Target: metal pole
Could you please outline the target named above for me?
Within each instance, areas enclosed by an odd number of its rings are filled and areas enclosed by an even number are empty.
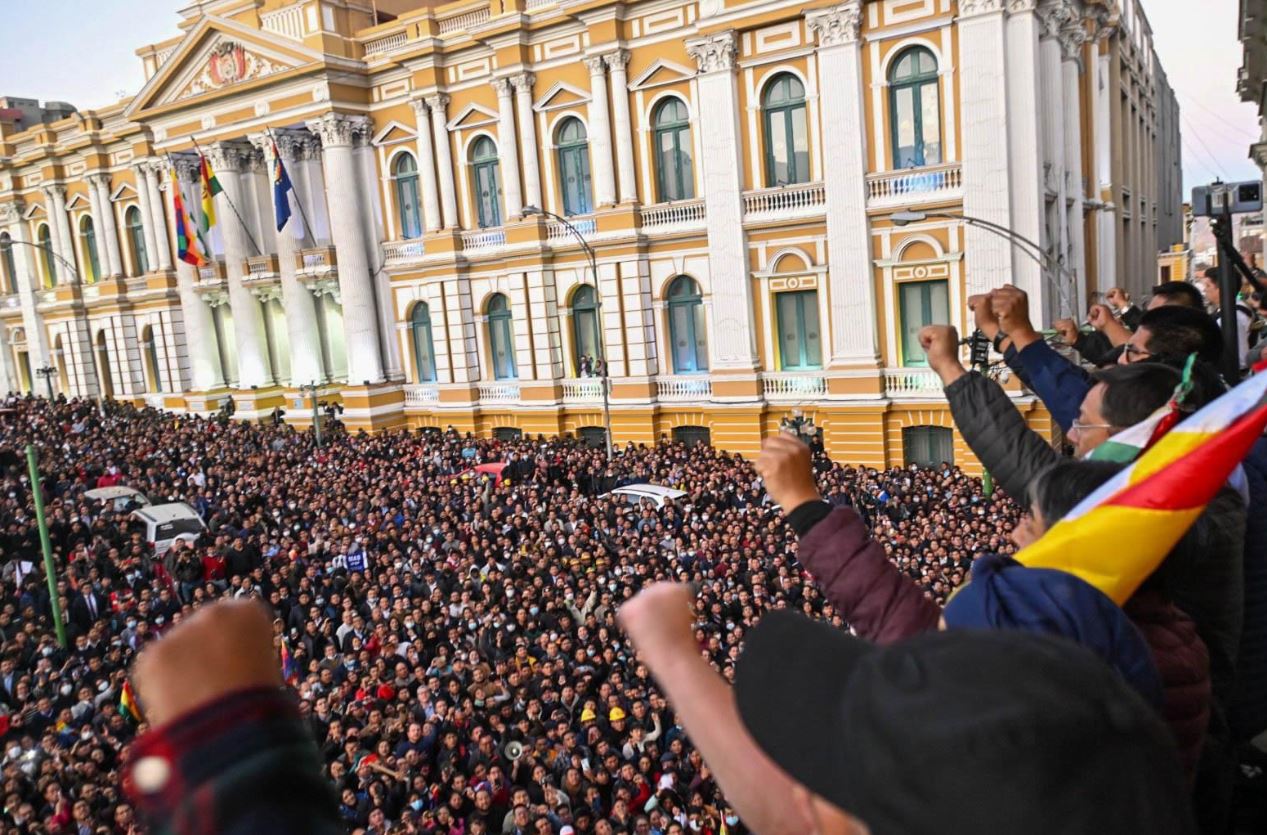
[[[1240,348],[1236,306],[1239,283],[1230,253],[1234,248],[1232,244],[1232,218],[1230,213],[1223,213],[1217,219],[1215,230],[1219,253],[1218,271],[1220,294],[1220,323],[1224,345],[1223,360],[1223,373],[1228,384],[1233,386],[1240,382]]]
[[[312,393],[313,423],[315,442],[317,449],[321,449],[322,443],[321,425],[318,403],[318,392],[317,385],[313,383],[300,388],[310,389]]]
[[[58,642],[62,649],[67,649],[67,641],[57,589],[51,545],[44,509],[41,483],[35,445],[29,444],[25,447],[36,519],[39,531],[50,601]]]

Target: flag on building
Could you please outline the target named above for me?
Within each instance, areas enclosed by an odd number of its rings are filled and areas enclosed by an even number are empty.
[[[289,193],[293,188],[278,149],[274,141],[273,146],[274,165],[273,172],[273,185],[276,226],[278,232],[282,231],[291,216],[291,211],[289,203]]]
[[[200,251],[197,232],[185,208],[178,179],[175,170],[172,170],[172,195],[176,237],[178,246],[178,259],[195,267],[202,267],[207,261]]]
[[[129,680],[125,679],[121,692],[119,704],[119,711],[124,717],[129,719],[134,723],[139,724],[142,720],[142,715],[134,694]]]
[[[289,647],[287,638],[283,635],[281,639],[280,652],[282,672],[285,683],[293,687],[297,687],[300,679],[298,663],[291,653]]]
[[[1204,510],[1267,427],[1267,407],[1261,403],[1267,392],[1267,372],[1250,378],[1187,419],[1157,441],[1134,463],[1105,484],[1049,529],[1039,541],[1017,553],[1016,559],[1026,566],[1064,570],[1086,580],[1120,605],[1131,597],[1143,581],[1149,577]]]
[[[200,223],[202,232],[206,233],[216,224],[214,197],[224,191],[205,155],[200,154],[201,208],[201,214]]]

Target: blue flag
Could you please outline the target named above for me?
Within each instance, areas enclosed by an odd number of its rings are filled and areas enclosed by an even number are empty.
[[[292,185],[277,148],[274,142],[274,160],[273,183],[276,226],[278,232],[282,231],[291,216],[291,211],[288,198],[288,192],[292,191]]]

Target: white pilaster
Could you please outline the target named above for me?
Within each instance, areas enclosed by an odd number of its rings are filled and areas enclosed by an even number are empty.
[[[144,166],[146,187],[149,193],[149,201],[156,244],[155,256],[157,265],[162,271],[170,271],[173,267],[173,262],[166,221],[166,214],[159,179],[165,167],[162,162],[152,161]]]
[[[1043,138],[1037,104],[1040,99],[1039,25],[1035,11],[1038,0],[1012,0],[1006,26],[1007,54],[1008,142],[1011,171],[1012,230],[1046,248],[1045,189],[1043,181]],[[1052,301],[1044,291],[1041,266],[1015,246],[1012,253],[1012,283],[1029,293],[1031,317],[1036,321],[1049,322]]]
[[[588,107],[589,127],[589,138],[593,169],[596,204],[601,207],[616,203],[615,175],[613,170],[607,82],[605,73],[606,63],[602,56],[592,56],[584,60],[590,72],[591,86],[591,100]]]
[[[515,111],[510,80],[506,78],[493,79],[492,85],[497,93],[499,114],[498,143],[506,220],[518,219],[522,214],[523,198],[520,183],[520,172],[519,159],[520,147],[516,136]]]
[[[1082,153],[1081,64],[1083,49],[1088,37],[1081,15],[1063,27],[1061,35],[1063,88],[1063,136],[1066,166],[1065,175],[1067,202],[1065,206],[1069,243],[1067,267],[1074,277],[1075,287],[1069,288],[1065,278],[1065,292],[1071,295],[1072,315],[1085,310],[1087,298],[1084,212],[1084,189]]]
[[[21,307],[32,379],[32,391],[47,393],[35,370],[48,366],[50,361],[49,342],[41,314],[36,309],[35,290],[41,285],[36,251],[33,247],[27,224],[21,217],[22,207],[20,203],[0,204],[0,228],[7,230],[13,243],[12,254],[17,273],[14,277]],[[3,346],[4,350],[9,351],[9,346]]]
[[[338,274],[348,362],[348,379],[351,384],[378,383],[384,379],[377,322],[378,318],[371,268],[366,255],[365,235],[356,183],[356,166],[353,156],[354,137],[369,130],[367,117],[330,113],[307,123],[307,127],[320,138],[333,237],[338,256]]]
[[[832,152],[823,155],[823,169],[827,203],[826,212],[830,295],[831,363],[877,365],[876,318],[870,232],[866,209],[867,137],[859,37],[862,9],[862,0],[851,0],[840,5],[806,14],[807,28],[818,36],[818,64],[823,137],[831,137]]]
[[[634,160],[633,137],[630,114],[627,70],[630,54],[627,50],[621,49],[603,56],[611,75],[612,97],[612,109],[619,181],[619,198],[622,203],[637,201],[636,169]]]
[[[736,37],[733,30],[686,42],[688,54],[696,61],[699,69],[698,88],[699,123],[708,127],[701,135],[701,164],[710,257],[710,273],[718,278],[712,282],[713,355],[711,365],[713,369],[753,370],[757,366],[753,321],[753,303],[748,281],[749,269],[744,231],[741,174],[743,170],[735,73],[736,65]]]
[[[89,186],[98,197],[99,212],[94,216],[99,245],[103,246],[110,276],[122,276],[125,271],[113,206],[110,197],[110,181],[109,174],[94,174],[88,178]]]
[[[423,215],[426,232],[437,232],[442,227],[442,221],[436,176],[436,162],[432,134],[432,129],[427,106],[423,98],[419,97],[411,100],[411,105],[415,113],[419,173],[423,204]]]
[[[514,85],[522,151],[524,192],[526,204],[543,209],[540,170],[536,132],[536,123],[532,107],[532,88],[536,78],[530,73],[522,73],[510,79]]]
[[[459,226],[453,163],[450,138],[447,126],[447,106],[451,98],[443,93],[427,97],[426,102],[431,114],[437,173],[439,179],[444,228],[455,229]]]
[[[75,254],[74,238],[70,234],[66,211],[65,186],[59,185],[50,185],[43,189],[46,198],[45,207],[47,213],[51,240],[54,252],[60,258],[54,259],[56,273],[61,284],[76,283],[75,275],[69,273],[66,263],[77,265]]]
[[[150,191],[146,184],[145,165],[138,162],[133,168],[142,223],[142,229],[149,269],[152,271],[158,268],[157,253],[157,246],[153,218]],[[220,221],[224,220],[223,216],[219,216]],[[231,212],[225,207],[225,213]]]

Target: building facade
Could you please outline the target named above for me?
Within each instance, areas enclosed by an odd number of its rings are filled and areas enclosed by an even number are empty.
[[[132,99],[21,128],[0,122],[1,383],[12,390],[107,396],[204,414],[232,395],[239,417],[261,417],[280,404],[299,425],[309,420],[308,396],[340,401],[352,427],[450,426],[482,433],[569,432],[601,438],[603,381],[586,373],[607,365],[614,440],[648,442],[671,433],[751,454],[792,410],[812,415],[833,455],[870,466],[951,458],[972,467],[915,337],[925,323],[970,324],[966,297],[1011,280],[1029,291],[1037,320],[1081,310],[1096,289],[1153,274],[1171,199],[1162,120],[1174,109],[1136,4],[1126,15],[1115,0],[877,0],[806,4],[775,0],[469,0],[441,5],[405,0],[201,0],[181,11],[180,36],[139,50],[148,81]],[[207,243],[215,259],[199,270],[177,259],[172,196],[197,206],[198,152],[205,154],[224,190]],[[286,227],[275,228],[274,157],[279,155],[293,184]],[[1038,246],[1050,268],[977,221],[1004,226]],[[1018,389],[1016,404],[1042,432],[1048,416]]]

